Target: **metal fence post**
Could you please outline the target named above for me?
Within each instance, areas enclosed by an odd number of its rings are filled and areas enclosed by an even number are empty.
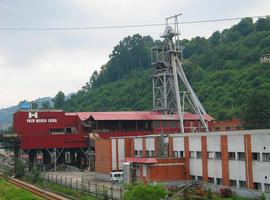
[[[72,190],[72,179],[70,177],[70,187]]]
[[[105,187],[103,183],[103,194],[104,200],[106,198],[105,193]]]
[[[97,182],[95,180],[95,188],[96,198],[98,195],[97,186]]]
[[[76,186],[75,187],[77,191],[78,189],[78,183],[76,178]]]
[[[113,199],[113,185],[111,183],[111,199]]]
[[[82,178],[81,177],[82,182],[81,180],[81,186],[82,194],[84,194],[84,183]]]
[[[120,200],[122,200],[122,187],[120,187]]]

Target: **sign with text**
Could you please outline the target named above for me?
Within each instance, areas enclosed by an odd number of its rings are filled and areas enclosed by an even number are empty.
[[[26,121],[28,123],[57,123],[57,119],[55,118],[39,118],[38,116],[38,112],[29,112],[28,115],[28,117]]]

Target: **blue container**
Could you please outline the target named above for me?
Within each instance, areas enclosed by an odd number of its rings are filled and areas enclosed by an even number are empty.
[[[30,103],[26,101],[23,101],[19,103],[19,108],[22,110],[30,110],[31,106],[31,104]]]

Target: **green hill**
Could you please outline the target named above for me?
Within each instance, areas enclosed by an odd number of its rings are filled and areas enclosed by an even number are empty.
[[[260,64],[260,56],[266,53],[270,53],[270,18],[260,19],[254,22],[250,18],[246,18],[236,25],[221,32],[215,32],[208,39],[201,37],[197,37],[190,40],[182,40],[181,44],[185,47],[184,52],[184,69],[191,84],[209,114],[218,119],[229,119],[233,117],[241,117],[241,111],[245,108],[250,97],[257,91],[269,93],[270,89],[270,64]],[[128,110],[152,110],[152,89],[150,55],[151,47],[158,45],[161,41],[155,41],[149,36],[141,36],[137,34],[124,38],[113,50],[109,62],[102,66],[99,72],[95,71],[92,75],[88,83],[75,95],[65,102],[64,110],[68,111],[105,111]]]

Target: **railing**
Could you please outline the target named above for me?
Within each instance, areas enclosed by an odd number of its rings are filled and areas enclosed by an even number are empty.
[[[40,177],[43,181],[45,186],[46,185],[46,181],[52,183],[60,185],[68,189],[72,189],[81,193],[84,194],[101,199],[122,200],[123,198],[123,191],[122,186],[116,185],[114,185],[110,183],[106,183],[102,184],[97,181],[87,180],[81,179],[69,178],[53,174],[47,173],[42,173]],[[29,173],[28,176],[32,176]]]

